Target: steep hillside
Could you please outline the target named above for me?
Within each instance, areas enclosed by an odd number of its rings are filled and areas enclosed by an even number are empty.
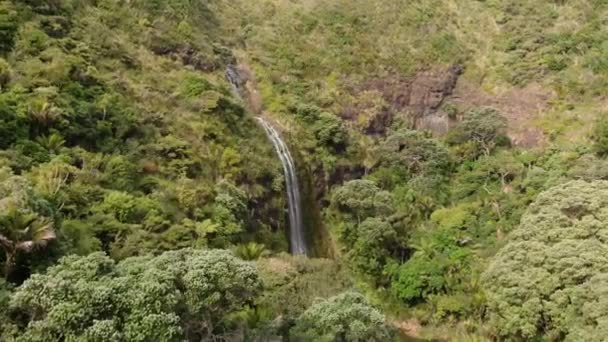
[[[361,88],[372,79],[381,79],[388,82],[411,77],[423,71],[455,65],[462,65],[464,72],[459,87],[457,108],[462,110],[471,105],[499,103],[508,112],[514,134],[521,133],[531,126],[541,131],[549,142],[558,139],[583,139],[595,117],[603,110],[602,93],[604,78],[602,43],[607,32],[601,23],[607,6],[601,1],[573,1],[545,2],[517,0],[511,1],[422,1],[390,3],[338,1],[269,1],[262,6],[247,8],[242,14],[248,18],[241,24],[244,34],[246,58],[260,68],[270,109],[283,109],[293,100],[304,100],[341,113],[347,106],[374,101],[373,93],[362,99]]]
[[[411,317],[424,324],[464,321],[465,330],[487,332],[485,289],[478,281],[487,261],[508,239],[509,232],[517,227],[523,213],[539,192],[571,179],[604,179],[603,136],[605,71],[602,67],[605,26],[601,24],[607,8],[602,1],[400,1],[394,2],[358,1],[266,1],[262,7],[242,2],[242,45],[234,49],[240,63],[254,75],[262,109],[281,121],[309,167],[313,169],[317,191],[325,206],[325,224],[329,226],[338,242],[339,253],[364,283],[378,290],[379,299],[408,319],[400,326],[420,332]],[[430,134],[415,133],[408,129],[429,130]],[[538,322],[541,326],[552,327],[552,322]],[[430,333],[440,336],[441,328]]]
[[[0,1],[0,242],[3,279],[0,283],[0,339],[10,341],[198,341],[205,340],[384,341],[393,339],[602,341],[607,320],[604,227],[608,221],[603,198],[608,178],[608,126],[605,115],[608,68],[608,2],[597,0],[394,0],[202,0],[87,0]],[[310,258],[290,255],[288,209],[282,165],[256,116],[262,116],[285,141],[295,162]],[[235,91],[227,79],[226,71],[241,87]]]
[[[279,227],[283,227],[280,167],[262,131],[234,98],[223,77],[224,69],[234,58],[227,47],[213,7],[199,3],[181,2],[163,3],[107,1],[95,4],[45,1],[26,3],[2,2],[3,41],[2,78],[0,143],[4,188],[17,181],[21,190],[33,189],[33,196],[50,208],[46,213],[62,228],[58,230],[61,253],[71,252],[86,253],[102,248],[119,257],[190,246],[223,247],[257,237],[278,249],[286,249],[286,241]]]

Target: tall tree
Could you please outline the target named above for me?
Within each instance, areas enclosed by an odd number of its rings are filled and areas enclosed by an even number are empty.
[[[470,141],[474,143],[482,150],[485,155],[489,155],[500,142],[500,141],[506,137],[507,129],[507,119],[499,112],[491,107],[473,108],[466,113],[463,120],[456,128],[451,136],[452,141],[460,143]]]
[[[56,235],[52,223],[48,219],[40,217],[33,213],[25,213],[16,208],[11,208],[0,216],[0,247],[3,249],[5,256],[3,272],[5,279],[8,279],[13,271],[20,253],[30,253],[36,249],[46,247],[50,241],[55,239]]]
[[[572,181],[543,192],[531,206],[522,218],[520,226],[511,233],[509,242],[493,259],[482,278],[487,294],[490,319],[498,334],[503,337],[528,340],[543,336],[574,341],[603,341],[605,337],[605,328],[608,321],[608,307],[602,297],[608,287],[608,244],[606,238],[608,234],[608,181]]]

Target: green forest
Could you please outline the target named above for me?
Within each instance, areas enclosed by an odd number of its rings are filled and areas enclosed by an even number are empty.
[[[606,341],[608,337],[608,1],[599,0],[0,0],[0,342],[327,341],[516,341]],[[305,254],[294,249],[294,208],[298,209]]]

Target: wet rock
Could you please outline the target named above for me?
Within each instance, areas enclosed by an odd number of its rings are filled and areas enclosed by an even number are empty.
[[[195,49],[191,47],[186,47],[179,50],[173,57],[180,59],[183,64],[192,66],[195,69],[201,71],[210,72],[218,69],[220,65],[217,61],[211,60],[202,55]]]
[[[325,198],[331,187],[335,185],[340,185],[348,181],[362,178],[365,174],[365,170],[364,167],[357,165],[339,165],[330,171],[323,169],[322,165],[320,165],[312,172],[314,183],[314,191],[317,202]]]
[[[206,72],[211,72],[216,70],[221,67],[222,62],[221,57],[214,56],[214,57],[207,56],[201,53],[194,47],[186,45],[178,45],[164,42],[159,38],[158,40],[154,40],[150,44],[150,48],[155,54],[168,57],[175,61],[178,61],[185,65],[191,66],[196,70]]]

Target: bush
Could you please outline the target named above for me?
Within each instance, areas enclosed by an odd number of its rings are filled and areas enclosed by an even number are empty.
[[[12,76],[12,69],[9,63],[5,60],[1,58],[0,59],[0,89],[4,89],[8,84],[11,80]]]
[[[105,166],[104,180],[108,188],[109,188],[121,191],[132,191],[136,188],[137,180],[137,173],[136,166],[125,157],[123,156],[117,155],[109,158]]]
[[[364,297],[357,293],[347,292],[328,299],[312,306],[300,316],[290,334],[293,339],[300,341],[337,341],[341,342],[352,341],[390,341],[393,337],[393,333],[388,326],[383,315],[367,303]]]
[[[6,54],[11,51],[14,45],[15,37],[18,29],[18,25],[16,12],[13,7],[11,2],[2,2],[0,5],[0,51],[2,54]]]
[[[608,155],[608,120],[606,120],[606,115],[601,115],[596,121],[594,128],[593,134],[594,148],[597,154],[604,156]]]
[[[9,92],[0,94],[0,148],[5,149],[9,148],[14,143],[18,140],[29,138],[29,122],[26,116],[22,111],[18,110],[18,105],[22,99],[21,94]]]
[[[264,286],[264,290],[257,303],[260,307],[269,309],[276,317],[283,317],[284,325],[288,326],[308,308],[321,298],[325,299],[339,294],[352,286],[350,275],[346,266],[335,260],[323,259],[311,259],[284,254],[274,257],[261,259],[256,262],[260,276]]]
[[[413,305],[428,301],[436,295],[451,295],[463,290],[467,287],[472,275],[472,263],[474,259],[472,253],[458,244],[458,233],[446,228],[438,228],[429,234],[420,234],[411,245],[415,250],[411,258],[401,265],[392,265],[392,269],[389,270],[392,275],[391,290],[396,297],[409,304]]]

